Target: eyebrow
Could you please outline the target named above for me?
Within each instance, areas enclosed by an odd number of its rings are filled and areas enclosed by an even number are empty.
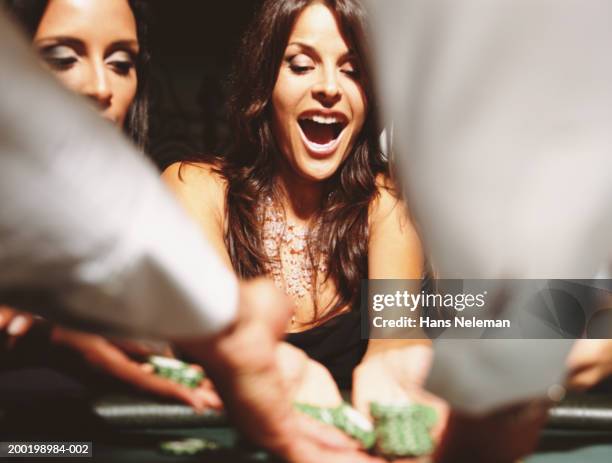
[[[40,47],[45,48],[58,44],[67,45],[82,53],[86,48],[84,41],[80,39],[70,36],[63,36],[55,36],[43,37],[35,40],[35,45]],[[133,39],[125,39],[123,40],[118,40],[113,42],[105,49],[105,53],[107,53],[118,50],[127,49],[137,53],[139,52],[139,44],[137,40]],[[45,42],[51,42],[48,44]]]
[[[126,49],[135,53],[138,54],[140,49],[138,41],[133,39],[129,39],[125,40],[120,40],[113,42],[106,48],[106,53],[118,50],[124,50]]]
[[[304,49],[313,54],[319,55],[319,54],[315,47],[306,43],[298,41],[288,43],[287,48],[291,46],[298,46],[303,49]],[[357,55],[354,50],[349,48],[345,53],[341,55],[340,60],[343,60],[357,58]]]
[[[45,48],[51,47],[57,44],[67,45],[74,49],[83,51],[86,47],[83,41],[73,37],[67,36],[50,36],[48,37],[43,37],[35,40],[35,45],[40,47]]]

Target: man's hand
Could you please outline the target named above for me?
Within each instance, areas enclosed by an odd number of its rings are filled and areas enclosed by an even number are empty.
[[[358,444],[337,430],[317,422],[295,411],[292,406],[289,387],[281,376],[277,355],[278,343],[283,336],[293,308],[292,303],[267,280],[259,279],[241,284],[239,313],[234,324],[213,338],[205,340],[177,340],[176,344],[195,359],[200,360],[213,380],[235,425],[252,441],[268,449],[287,460],[300,463],[339,462],[355,463],[377,461],[367,455],[357,452]]]
[[[51,340],[54,344],[64,346],[78,353],[89,366],[136,388],[155,395],[181,401],[191,406],[199,412],[207,408],[222,408],[222,403],[210,381],[206,379],[196,388],[192,389],[154,374],[152,366],[147,364],[134,361],[115,345],[103,337],[96,335],[72,330],[56,326],[52,331]]]
[[[600,382],[612,376],[612,340],[606,339],[581,339],[576,341],[571,351],[567,361],[569,373],[567,381],[568,385],[571,389],[582,391],[594,387]]]

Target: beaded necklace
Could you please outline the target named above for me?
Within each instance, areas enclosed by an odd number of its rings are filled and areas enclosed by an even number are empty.
[[[309,227],[293,223],[287,220],[282,209],[274,204],[272,198],[267,197],[264,202],[262,214],[263,228],[263,247],[269,262],[264,263],[265,271],[272,276],[276,286],[290,296],[299,299],[313,293],[313,284],[315,273],[308,251]],[[327,256],[321,249],[315,249],[314,256],[319,255],[319,261],[316,265],[317,275],[327,275]]]

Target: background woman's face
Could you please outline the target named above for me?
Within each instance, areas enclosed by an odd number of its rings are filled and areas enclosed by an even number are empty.
[[[278,146],[293,168],[301,177],[315,181],[321,181],[333,175],[348,154],[363,125],[366,112],[366,100],[359,78],[356,58],[341,33],[332,11],[321,2],[313,2],[300,13],[290,35],[272,95],[273,115],[273,129]]]
[[[64,85],[74,91],[90,98],[96,102],[103,116],[116,124],[123,126],[128,110],[135,97],[137,89],[137,79],[135,62],[139,49],[136,22],[127,0],[50,0],[34,37],[34,43],[43,59]]]

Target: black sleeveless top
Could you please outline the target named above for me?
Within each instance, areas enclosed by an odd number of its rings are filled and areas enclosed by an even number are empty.
[[[352,374],[354,369],[361,361],[365,353],[368,343],[368,339],[361,339],[361,310],[351,310],[335,317],[323,324],[301,332],[288,334],[286,338],[287,342],[304,351],[308,356],[322,364],[329,370],[340,389],[350,389],[352,385]]]

